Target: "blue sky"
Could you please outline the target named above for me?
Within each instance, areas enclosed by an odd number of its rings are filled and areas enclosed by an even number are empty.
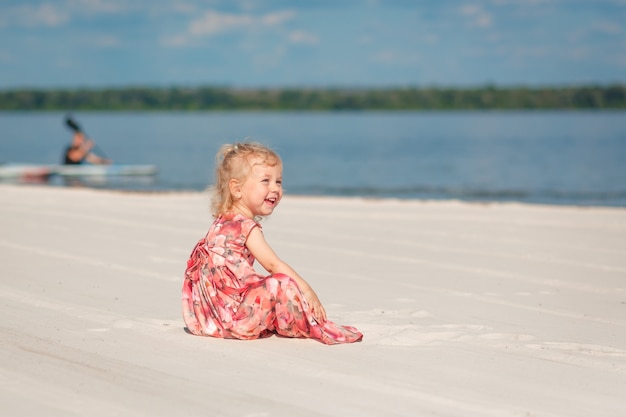
[[[56,87],[181,86],[212,85],[235,87],[370,87],[409,86],[544,85],[626,83],[626,0],[469,0],[465,1],[425,0],[310,0],[306,1],[254,0],[1,0],[0,5],[0,89],[32,87]]]

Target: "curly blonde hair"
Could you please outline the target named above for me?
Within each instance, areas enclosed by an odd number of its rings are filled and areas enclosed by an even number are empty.
[[[254,143],[244,143],[226,144],[221,147],[216,156],[216,167],[214,192],[211,205],[212,213],[214,217],[227,213],[231,211],[235,202],[229,188],[229,184],[230,180],[235,179],[242,183],[245,182],[251,173],[254,158],[256,164],[267,165],[271,166],[282,165],[282,162],[278,154],[265,145]]]

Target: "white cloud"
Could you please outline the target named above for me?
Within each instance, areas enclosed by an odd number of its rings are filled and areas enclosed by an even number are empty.
[[[87,15],[91,16],[98,15],[102,15],[141,14],[155,16],[171,15],[172,13],[181,14],[189,14],[197,12],[197,1],[191,0],[175,0],[165,1],[143,0],[135,0],[131,1],[125,0],[65,0],[64,9],[71,11],[72,15]]]
[[[129,9],[129,2],[124,0],[67,0],[67,9],[78,11],[82,13],[89,13],[93,14],[106,13],[115,13],[127,10]]]
[[[591,52],[588,47],[575,47],[564,51],[564,56],[572,60],[577,61],[582,61],[586,59],[590,56],[590,52]]]
[[[476,16],[476,17],[473,22],[473,25],[479,27],[483,27],[483,28],[491,26],[492,20],[491,16],[487,14],[483,14]]]
[[[566,35],[566,39],[571,43],[578,43],[586,41],[592,36],[599,33],[603,35],[612,35],[621,36],[623,29],[621,25],[614,22],[604,20],[602,21],[595,21],[586,26],[577,28]]]
[[[289,34],[289,41],[293,43],[308,44],[318,44],[319,40],[318,36],[312,33],[307,32],[303,31],[294,31]]]
[[[491,3],[502,6],[503,5],[528,6],[532,5],[536,5],[550,3],[555,3],[559,0],[492,0]]]
[[[592,29],[596,31],[611,35],[621,34],[623,28],[618,24],[613,22],[607,21],[597,21],[592,24]]]
[[[387,65],[402,65],[402,66],[419,64],[422,59],[421,55],[415,51],[406,52],[389,50],[380,50],[369,56],[372,62]]]
[[[249,25],[254,21],[251,16],[220,13],[213,11],[208,11],[202,17],[191,22],[188,30],[190,34],[197,35],[210,35],[226,31],[235,29]]]
[[[422,42],[426,44],[435,44],[439,43],[440,37],[436,34],[432,33],[428,33],[421,37]]]
[[[290,10],[281,11],[267,14],[261,17],[260,20],[264,25],[269,26],[274,26],[279,25],[285,21],[289,20],[295,17],[295,12]]]
[[[28,5],[11,8],[3,11],[4,16],[3,21],[5,25],[13,24],[19,26],[23,26],[31,28],[38,27],[56,27],[64,24],[69,21],[69,15],[50,4],[42,4],[38,6],[32,6]]]
[[[247,14],[234,14],[222,13],[211,10],[205,13],[202,17],[191,22],[188,30],[191,35],[211,35],[232,30],[276,26],[294,17],[295,13],[291,11],[284,11],[263,15],[259,17]]]
[[[129,9],[125,0],[67,0],[64,2],[44,2],[36,5],[27,4],[8,8],[0,10],[0,27],[12,25],[30,28],[47,27],[58,27],[64,25],[70,21],[72,16],[89,14],[114,13],[118,13]]]
[[[161,45],[165,46],[176,47],[188,45],[198,38],[204,36],[214,36],[222,33],[236,31],[246,31],[264,29],[280,26],[285,22],[295,17],[296,13],[290,10],[285,10],[262,15],[223,13],[214,10],[210,10],[205,12],[202,16],[191,21],[184,33],[161,38]],[[298,43],[317,43],[317,38],[315,35],[303,32],[293,32],[290,36],[290,41]]]
[[[378,62],[389,63],[394,62],[396,59],[396,54],[392,51],[387,50],[383,50],[374,55],[374,60]]]
[[[469,18],[471,26],[485,28],[490,27],[492,23],[492,19],[491,15],[483,10],[481,6],[477,5],[466,5],[459,9],[461,14]]]
[[[236,3],[240,10],[252,11],[258,9],[258,8],[261,4],[262,3],[257,0],[229,0],[233,3]]]
[[[187,36],[183,35],[173,35],[175,36],[163,37],[161,39],[160,44],[163,46],[167,46],[174,47],[183,46],[187,44],[189,40]]]
[[[196,7],[194,4],[184,1],[176,1],[171,4],[172,10],[179,13],[191,13],[196,11]]]
[[[94,39],[93,43],[97,46],[106,47],[110,47],[117,46],[121,43],[120,42],[119,38],[116,37],[111,35],[102,35]]]

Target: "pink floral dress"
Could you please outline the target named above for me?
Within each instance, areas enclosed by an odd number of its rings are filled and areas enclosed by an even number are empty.
[[[250,231],[255,227],[262,227],[258,223],[241,215],[228,215],[216,218],[206,237],[197,243],[188,260],[182,292],[183,318],[188,330],[195,335],[242,339],[254,339],[275,334],[290,337],[312,338],[326,344],[350,343],[362,340],[362,334],[354,327],[338,325],[330,321],[319,324],[309,311],[308,306],[296,282],[285,274],[261,275],[253,268],[254,258],[245,244]]]

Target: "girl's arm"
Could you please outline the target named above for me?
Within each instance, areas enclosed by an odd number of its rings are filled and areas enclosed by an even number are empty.
[[[266,270],[272,274],[281,273],[286,275],[294,279],[299,287],[309,306],[314,317],[320,322],[325,322],[327,318],[325,310],[320,301],[317,295],[307,282],[292,268],[278,257],[266,241],[260,228],[254,227],[250,233],[246,241],[246,245],[252,254]]]

